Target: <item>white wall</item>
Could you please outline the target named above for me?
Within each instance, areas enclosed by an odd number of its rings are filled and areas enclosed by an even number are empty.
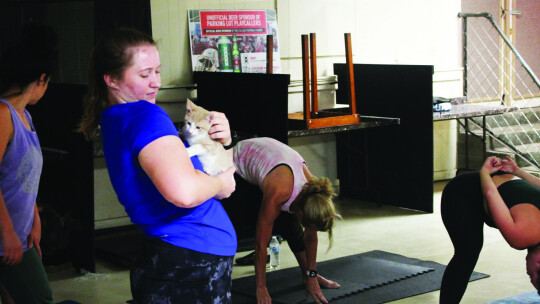
[[[456,17],[460,9],[460,0],[393,0],[379,1],[357,0],[279,0],[275,1],[233,0],[226,1],[214,0],[199,1],[185,0],[151,0],[153,36],[160,44],[163,85],[173,87],[166,91],[167,97],[161,94],[159,100],[184,101],[186,96],[195,94],[190,90],[176,88],[192,84],[191,64],[189,54],[187,9],[276,9],[278,17],[278,34],[283,73],[291,74],[291,80],[301,80],[301,47],[300,38],[302,34],[317,33],[317,40],[318,68],[319,77],[332,75],[332,63],[345,62],[344,33],[351,33],[353,48],[353,59],[354,63],[410,64],[433,65],[435,69],[434,80],[434,96],[454,97],[461,96],[461,58],[460,47],[461,41],[460,20]],[[455,122],[439,122],[434,125],[435,139],[435,179],[451,177],[456,167]],[[300,147],[311,144],[309,139],[291,139],[291,146],[307,152],[314,149]],[[335,165],[330,168],[311,168],[316,174],[336,178]],[[334,161],[332,155],[320,155],[321,159],[314,159],[311,166],[321,162]],[[291,108],[300,108],[293,103],[301,103],[301,95],[290,95]],[[328,141],[330,145],[334,144],[333,136],[322,138],[313,138],[314,142]],[[312,155],[302,155],[308,159]]]
[[[332,75],[332,64],[336,62],[345,62],[343,33],[351,33],[353,48],[353,62],[358,63],[383,64],[410,64],[433,65],[435,69],[433,92],[434,96],[454,97],[462,95],[461,42],[461,24],[457,16],[460,9],[460,1],[440,0],[389,0],[385,1],[347,0],[332,1],[324,0],[277,0],[280,49],[283,73],[290,73],[292,79],[301,79],[301,50],[300,35],[313,32],[317,34],[317,55],[325,57],[318,60],[318,68],[319,76]],[[455,121],[434,123],[434,180],[453,178],[457,167],[456,154],[457,127]],[[310,166],[315,173],[328,176],[332,180],[337,176],[334,165],[327,164],[335,161],[334,154],[325,155],[318,152],[319,158],[309,154],[312,150],[310,139],[291,139],[291,146],[299,151],[303,156],[313,158]],[[331,147],[336,144],[333,137],[313,138],[318,145],[325,139]],[[302,102],[299,100],[290,98],[290,102]],[[336,153],[330,148],[324,150],[330,153]],[[318,164],[324,164],[319,169]]]
[[[280,51],[284,73],[290,73],[292,79],[301,79],[301,63],[300,34],[317,33],[317,52],[319,56],[331,56],[318,61],[318,75],[332,75],[332,62],[344,62],[344,33],[351,33],[355,63],[414,64],[423,64],[434,65],[437,71],[460,68],[460,22],[457,16],[460,9],[460,0],[393,0],[379,1],[357,0],[231,0],[227,1],[213,0],[198,1],[188,0],[151,0],[153,36],[160,44],[163,86],[188,85],[192,83],[191,68],[189,52],[187,9],[276,9],[278,17]]]

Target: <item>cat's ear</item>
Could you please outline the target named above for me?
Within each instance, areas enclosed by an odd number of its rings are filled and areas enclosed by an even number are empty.
[[[195,105],[188,97],[186,104],[186,109],[188,113],[193,112],[194,108],[195,110]]]

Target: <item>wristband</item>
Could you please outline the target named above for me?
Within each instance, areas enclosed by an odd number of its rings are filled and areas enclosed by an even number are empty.
[[[317,277],[318,274],[316,270],[307,270],[306,273],[307,276],[313,278]]]
[[[228,150],[234,147],[238,142],[238,135],[235,131],[231,131],[231,143],[229,145],[225,145],[223,146],[225,150]]]

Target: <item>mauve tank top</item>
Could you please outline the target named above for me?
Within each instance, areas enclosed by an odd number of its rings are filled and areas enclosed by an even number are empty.
[[[25,109],[25,114],[31,126],[32,130],[28,130],[24,125],[10,103],[0,98],[0,101],[8,105],[10,109],[14,132],[13,137],[7,146],[2,160],[0,164],[0,187],[8,212],[16,233],[20,239],[23,247],[23,251],[28,250],[27,241],[27,237],[30,232],[33,223],[34,207],[37,195],[43,160],[38,138],[29,113]],[[0,240],[0,255],[4,255],[4,246]]]
[[[295,150],[284,144],[272,138],[264,137],[241,140],[234,148],[234,163],[236,168],[236,172],[243,178],[250,183],[262,187],[263,180],[272,169],[279,165],[286,165],[290,167],[293,173],[294,183],[293,191],[290,198],[281,208],[282,211],[290,212],[290,205],[297,197],[307,180],[304,174],[303,169],[304,159]]]

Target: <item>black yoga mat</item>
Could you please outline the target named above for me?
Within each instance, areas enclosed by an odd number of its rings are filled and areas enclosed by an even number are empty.
[[[340,283],[341,289],[323,289],[325,296],[331,303],[344,304],[361,303],[370,304],[383,303],[432,291],[439,289],[445,266],[434,262],[424,261],[382,251],[371,251],[361,254],[353,255],[319,263],[317,267],[320,273],[324,276]],[[312,299],[305,296],[305,290],[297,267],[267,272],[267,287],[274,303],[289,304],[300,303],[305,304],[314,303]],[[232,294],[234,304],[254,303],[255,295],[255,276],[251,276],[233,280]],[[471,281],[484,278],[490,275],[474,272],[471,277]]]

